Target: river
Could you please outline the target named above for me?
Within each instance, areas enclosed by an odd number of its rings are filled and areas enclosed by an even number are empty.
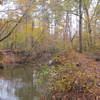
[[[15,68],[11,69],[6,69],[0,70],[0,100],[39,100],[42,98],[40,97],[47,96],[49,92],[49,90],[46,85],[48,84],[48,83],[47,79],[49,78],[43,77],[45,78],[41,77],[42,76],[38,73],[41,72],[36,69],[34,69],[30,67],[26,66],[26,67]]]

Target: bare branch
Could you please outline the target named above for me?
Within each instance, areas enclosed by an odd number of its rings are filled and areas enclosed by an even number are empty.
[[[29,8],[27,8],[23,15],[18,21],[14,27],[9,31],[11,32],[8,32],[8,34],[2,38],[0,39],[0,43],[1,42],[10,36],[12,33],[22,20],[23,18],[26,14],[28,10],[29,10],[31,6],[29,6]],[[33,3],[32,1],[31,5]]]

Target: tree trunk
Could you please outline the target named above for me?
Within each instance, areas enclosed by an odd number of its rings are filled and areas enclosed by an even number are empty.
[[[79,3],[79,52],[82,53],[83,52],[82,39],[82,0],[80,0]]]
[[[89,13],[87,8],[85,4],[85,9],[87,17],[87,21],[89,21],[87,23],[88,27],[89,39],[89,45],[91,48],[92,44],[92,33],[91,24],[89,16]]]

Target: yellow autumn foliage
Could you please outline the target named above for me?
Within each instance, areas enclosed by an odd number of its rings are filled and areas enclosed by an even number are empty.
[[[29,0],[14,0],[21,3],[24,3],[28,1]]]

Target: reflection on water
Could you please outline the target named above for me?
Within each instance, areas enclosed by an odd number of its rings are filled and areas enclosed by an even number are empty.
[[[30,68],[15,68],[17,69],[12,69],[0,70],[0,100],[40,100],[40,97],[44,95],[48,95],[45,93],[49,93],[47,92],[48,90],[45,86],[47,82],[47,80],[43,79],[44,78],[40,79],[41,75],[40,77],[37,73],[39,71],[35,70],[34,70]]]
[[[19,100],[18,97],[15,96],[15,92],[16,90],[13,85],[13,83],[8,80],[6,80],[0,79],[0,100]]]

